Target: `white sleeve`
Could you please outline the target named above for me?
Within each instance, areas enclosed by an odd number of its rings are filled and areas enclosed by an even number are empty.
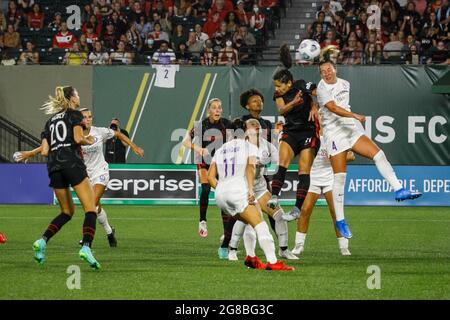
[[[323,87],[319,87],[317,90],[317,100],[318,102],[320,107],[325,106],[325,104],[331,101],[334,101],[334,99],[331,93],[331,91]]]
[[[258,153],[258,149],[254,144],[247,142],[248,148],[248,157],[257,157]]]
[[[103,140],[104,141],[108,140],[114,137],[115,135],[115,131],[109,128],[98,128]]]

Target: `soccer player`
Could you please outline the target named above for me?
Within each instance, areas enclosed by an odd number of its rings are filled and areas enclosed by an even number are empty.
[[[94,238],[96,225],[95,196],[87,175],[86,168],[82,158],[81,145],[91,145],[95,142],[92,136],[85,137],[83,131],[83,115],[77,109],[80,103],[79,95],[76,89],[70,86],[55,88],[55,97],[51,97],[42,107],[45,113],[52,116],[46,123],[42,138],[42,149],[41,154],[48,157],[47,167],[50,180],[50,185],[54,190],[60,206],[61,212],[49,225],[40,239],[36,240],[33,245],[34,253],[34,258],[41,266],[45,261],[45,252],[48,241],[70,220],[74,213],[74,206],[69,187],[72,186],[83,207],[85,214],[83,226],[83,245],[79,252],[79,256],[84,260],[94,269],[101,269],[100,263],[93,256],[90,248]]]
[[[402,186],[384,153],[374,142],[356,127],[355,119],[361,122],[365,122],[365,116],[354,113],[350,110],[350,85],[348,81],[337,77],[335,64],[330,59],[325,59],[319,63],[321,80],[317,88],[317,98],[320,108],[320,112],[322,116],[324,135],[324,139],[333,170],[334,174],[333,192],[333,200],[336,212],[336,226],[343,236],[347,238],[351,238],[352,234],[345,220],[344,213],[344,197],[346,177],[346,161],[348,150],[352,149],[357,154],[373,160],[379,172],[389,183],[395,192],[395,200],[400,201],[421,197],[421,193],[405,190]]]
[[[257,147],[245,140],[240,138],[236,138],[231,141],[226,143],[215,152],[208,174],[208,179],[212,187],[215,188],[215,199],[217,204],[220,209],[242,221],[251,225],[255,230],[260,245],[265,254],[267,260],[267,264],[262,263],[256,255],[246,257],[245,262],[246,267],[270,270],[294,270],[294,268],[286,266],[283,262],[277,260],[275,253],[275,248],[272,236],[266,223],[262,218],[260,212],[255,204],[254,184],[255,166],[257,159]],[[254,130],[245,128],[247,134],[255,134]]]
[[[256,139],[249,139],[249,142],[257,146],[258,150],[254,183],[254,191],[256,200],[262,211],[275,221],[275,231],[277,235],[280,249],[279,256],[283,258],[295,260],[298,259],[288,248],[288,227],[286,221],[283,220],[284,211],[280,206],[273,209],[268,207],[267,204],[271,197],[265,177],[265,171],[266,165],[278,163],[278,151],[275,146],[265,139],[264,133],[261,134],[261,125],[258,119],[251,118],[241,124],[247,123],[247,127],[256,132]],[[246,229],[246,225],[241,221],[237,221],[234,226],[230,243],[230,249],[228,259],[233,261],[238,260],[237,253],[237,249],[239,242],[245,231],[248,234],[244,237],[244,241],[247,253],[249,252],[248,248],[248,241],[253,242],[253,248],[250,252],[254,252],[254,247],[257,243],[250,239],[257,240],[251,227]]]
[[[301,254],[304,250],[304,246],[310,219],[314,206],[321,194],[323,194],[327,202],[338,241],[339,248],[342,255],[351,255],[351,254],[348,248],[349,244],[349,240],[341,235],[335,224],[336,220],[335,216],[335,212],[332,195],[333,179],[333,172],[325,146],[322,135],[321,138],[321,146],[314,160],[310,173],[311,181],[309,189],[301,209],[301,213],[297,223],[297,230],[295,240],[295,247],[292,251],[293,254]],[[284,215],[283,218],[287,221],[292,221],[298,217],[294,215]],[[353,161],[355,157],[353,152],[349,151],[347,155],[347,161]]]
[[[221,100],[216,97],[208,101],[207,110],[207,117],[202,121],[197,123],[192,130],[188,133],[183,141],[183,145],[195,152],[198,174],[202,189],[200,197],[200,213],[198,233],[200,237],[207,237],[208,233],[207,226],[207,218],[206,218],[209,201],[209,196],[211,189],[208,179],[207,173],[214,153],[227,139],[226,131],[233,128],[231,121],[222,117],[223,110]],[[223,212],[221,212],[224,231],[224,238],[218,251],[219,259],[228,259],[228,247],[231,237],[231,233],[235,220],[229,218],[231,217]],[[194,138],[200,139],[198,143],[193,143]]]
[[[83,126],[83,134],[86,136],[92,136],[95,140],[94,144],[90,145],[82,146],[83,159],[86,166],[89,179],[94,189],[95,196],[97,217],[98,221],[105,230],[110,247],[117,247],[117,242],[115,235],[115,230],[109,224],[106,212],[102,206],[100,200],[104,193],[109,180],[109,166],[104,157],[103,150],[104,143],[109,139],[116,137],[130,147],[137,156],[144,157],[144,151],[136,145],[125,135],[119,131],[111,130],[113,129],[92,126],[92,112],[87,108],[78,109],[82,114],[84,119]],[[25,161],[41,151],[41,147],[30,151],[24,151],[19,153],[18,161]]]
[[[320,146],[319,132],[319,127],[317,119],[317,108],[312,98],[312,94],[316,87],[315,84],[307,83],[303,80],[294,81],[293,76],[289,70],[292,64],[289,49],[286,44],[280,48],[280,60],[286,68],[277,71],[273,77],[273,83],[275,87],[274,98],[279,114],[285,117],[285,124],[281,136],[281,140],[279,148],[279,168],[272,181],[272,196],[268,203],[268,207],[275,208],[278,204],[278,197],[284,182],[287,169],[292,160],[295,156],[299,155],[298,166],[299,170],[298,185],[296,196],[296,203],[292,210],[292,214],[299,214],[310,183],[310,178],[309,174],[315,156]]]

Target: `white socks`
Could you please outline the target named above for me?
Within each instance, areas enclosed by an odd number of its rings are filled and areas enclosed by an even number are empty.
[[[274,241],[267,224],[264,220],[263,222],[260,223],[254,228],[256,232],[258,239],[260,247],[261,247],[265,254],[267,262],[273,264],[277,262],[277,259],[275,254],[275,250]]]
[[[257,236],[255,230],[251,225],[247,224],[245,227],[245,231],[243,236],[244,242],[244,246],[246,251],[246,255],[251,257],[255,257],[256,256],[255,251]]]
[[[238,249],[240,240],[242,238],[246,225],[245,223],[239,220],[237,220],[234,225],[233,227],[231,241],[230,239],[229,247]]]
[[[349,241],[348,239],[343,237],[339,237],[338,239],[337,237],[338,241],[339,249],[348,249]]]
[[[296,233],[295,242],[295,246],[299,245],[304,246],[306,238],[307,233],[302,233],[297,231]]]
[[[335,209],[336,217],[336,221],[339,221],[344,219],[344,197],[345,187],[346,177],[346,173],[337,173],[335,174],[334,175],[334,181],[332,193],[333,195],[333,201]]]
[[[278,243],[279,247],[288,247],[288,226],[286,221],[282,219],[282,215],[285,213],[281,207],[279,210],[274,213],[273,218],[275,221],[275,229],[278,239]]]
[[[106,213],[103,208],[102,208],[100,213],[97,214],[97,218],[98,222],[102,225],[107,235],[111,234],[112,233],[112,229],[108,222],[107,216]]]
[[[381,149],[374,157],[373,159],[378,170],[385,180],[387,180],[394,190],[395,191],[396,191],[402,188],[402,186],[395,173],[391,165],[387,159],[383,151]]]

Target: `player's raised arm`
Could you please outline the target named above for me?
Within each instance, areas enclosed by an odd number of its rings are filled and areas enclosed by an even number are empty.
[[[116,137],[132,149],[134,153],[142,158],[144,157],[144,150],[136,145],[132,140],[121,132],[119,131],[114,131]]]
[[[325,107],[330,111],[334,113],[339,116],[349,118],[353,118],[361,122],[365,122],[366,119],[364,115],[360,115],[344,109],[345,108],[339,107],[333,99],[325,104]]]
[[[30,151],[19,151],[15,153],[14,160],[17,162],[26,162],[27,160],[36,156],[41,152],[43,148],[42,145]]]
[[[77,125],[73,127],[74,139],[75,143],[81,145],[90,145],[94,143],[94,138],[91,136],[84,136],[83,129],[81,125]]]
[[[210,185],[212,188],[216,188],[217,184],[217,166],[215,161],[213,161],[210,166],[209,170],[208,171],[208,181]]]
[[[193,141],[194,135],[193,137],[194,129],[192,129],[192,130],[186,133],[185,138],[184,138],[182,143],[184,147],[185,147],[196,152],[202,156],[205,156],[209,154],[209,150],[208,152],[207,148],[203,148],[199,145],[196,145]]]

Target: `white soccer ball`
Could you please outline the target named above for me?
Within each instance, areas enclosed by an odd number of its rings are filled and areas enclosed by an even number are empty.
[[[298,48],[298,52],[301,60],[312,61],[317,57],[320,55],[320,51],[321,51],[320,45],[317,41],[310,39],[304,39],[300,44]]]
[[[19,162],[21,158],[21,152],[18,151],[13,154],[13,159],[15,162]]]

